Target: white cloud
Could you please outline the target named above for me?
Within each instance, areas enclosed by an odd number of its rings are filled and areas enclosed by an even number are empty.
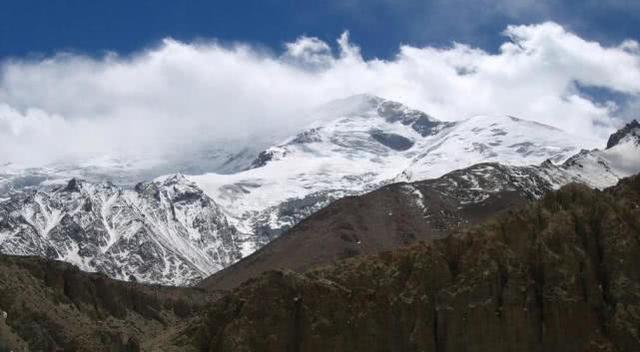
[[[293,42],[285,44],[286,50],[285,57],[289,58],[294,62],[310,68],[329,68],[334,62],[334,58],[330,46],[325,42],[317,38],[304,36]]]
[[[480,114],[509,114],[553,125],[577,133],[603,138],[619,123],[614,117],[621,113],[615,105],[598,103],[580,92],[577,85],[598,87],[626,94],[636,99],[640,96],[640,55],[637,42],[627,41],[615,47],[605,47],[596,42],[588,42],[551,22],[537,25],[509,27],[505,32],[507,40],[496,55],[460,43],[448,48],[402,46],[392,60],[364,60],[346,33],[339,39],[335,55],[328,44],[316,38],[302,37],[287,46],[281,55],[268,54],[246,45],[227,47],[214,43],[189,44],[167,39],[158,46],[129,57],[110,55],[100,58],[64,54],[38,61],[20,59],[3,62],[0,73],[0,161],[40,163],[105,154],[130,155],[141,153],[161,155],[170,150],[188,150],[231,140],[250,140],[257,136],[273,133],[290,133],[310,122],[305,111],[330,100],[367,92],[403,102],[445,120],[457,120]]]

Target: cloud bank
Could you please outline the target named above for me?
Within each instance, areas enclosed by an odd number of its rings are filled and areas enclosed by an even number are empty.
[[[504,31],[505,39],[498,53],[490,53],[468,45],[456,43],[446,48],[401,46],[396,56],[389,60],[364,60],[356,44],[349,42],[348,33],[343,34],[334,46],[312,37],[302,37],[284,46],[282,53],[272,53],[247,45],[224,45],[214,42],[184,43],[167,38],[158,46],[125,58],[112,54],[97,58],[71,54],[61,54],[45,59],[10,59],[0,64],[0,162],[39,164],[104,155],[156,155],[233,142],[248,142],[265,135],[286,135],[311,122],[309,109],[332,100],[363,93],[370,93],[402,102],[444,120],[459,120],[478,115],[507,114],[552,125],[575,133],[602,139],[622,122],[621,117],[633,116],[640,100],[640,45],[631,39],[612,47],[585,40],[553,22],[534,25],[510,26]],[[584,94],[581,87],[593,87],[626,97],[628,104],[621,104]]]

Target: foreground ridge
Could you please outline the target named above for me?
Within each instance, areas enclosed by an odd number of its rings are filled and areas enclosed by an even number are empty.
[[[351,258],[303,273],[273,270],[244,283],[225,296],[195,288],[172,288],[117,281],[102,275],[83,272],[68,264],[34,257],[0,256],[0,348],[19,350],[138,351],[346,351],[363,350],[404,351],[637,351],[640,344],[635,328],[640,324],[640,267],[638,261],[640,250],[640,175],[601,192],[578,184],[568,185],[523,208],[511,210],[487,222],[453,231],[448,237],[377,255]]]
[[[218,351],[261,350],[348,351],[365,350],[414,351],[637,351],[640,345],[636,329],[640,322],[640,265],[638,261],[640,250],[640,176],[621,181],[618,185],[603,192],[574,184],[548,194],[541,200],[522,210],[512,211],[492,221],[455,233],[445,239],[375,256],[350,259],[303,274],[273,271],[247,282],[210,308],[192,340],[201,350]]]
[[[20,257],[1,255],[0,263],[0,351],[133,351],[148,350],[145,346],[156,336],[179,326],[196,315],[212,297],[197,289],[154,286],[114,280],[100,274],[86,273],[69,264],[36,257]]]

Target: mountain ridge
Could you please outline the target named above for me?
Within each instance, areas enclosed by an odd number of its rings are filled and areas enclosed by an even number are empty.
[[[589,150],[573,155],[586,144],[554,128],[511,117],[479,117],[456,123],[439,121],[424,113],[384,99],[370,96],[360,96],[335,103],[318,122],[268,149],[255,160],[252,167],[236,174],[166,175],[128,189],[114,184],[75,181],[14,193],[0,200],[0,253],[35,255],[66,260],[86,270],[104,272],[115,278],[178,285],[192,284],[254,252],[312,214],[343,197],[367,193],[388,184],[426,179],[481,162],[507,162],[509,179],[518,181],[520,174],[537,176],[539,195],[569,182],[582,182],[595,187],[605,187],[636,171],[638,146],[624,141],[604,151]],[[66,192],[78,187],[86,187],[94,191],[82,193]]]
[[[622,128],[611,135],[607,142],[606,149],[609,149],[621,143],[624,139],[628,139],[635,140],[636,143],[640,143],[640,123],[635,119],[628,123]]]
[[[481,221],[509,207],[525,205],[527,201],[539,199],[546,193],[570,183],[580,183],[596,188],[604,188],[614,184],[627,173],[613,172],[610,164],[615,164],[611,156],[632,145],[637,156],[640,150],[636,144],[622,143],[605,150],[583,150],[559,165],[548,159],[538,165],[521,166],[503,165],[496,163],[481,163],[462,169],[452,171],[439,178],[409,183],[399,183],[385,186],[373,192],[359,196],[352,202],[353,197],[346,197],[329,205],[292,228],[290,232],[273,240],[250,256],[202,281],[199,285],[213,289],[231,289],[245,280],[256,277],[262,272],[275,269],[302,271],[314,266],[325,265],[338,258],[364,254],[372,254],[397,248],[421,240],[429,240],[437,236],[438,231],[429,224],[432,219],[426,219],[410,209],[416,207],[422,211],[431,206],[425,199],[440,205],[445,199],[451,203],[441,220],[445,221],[452,213],[457,222],[467,224]],[[385,197],[385,201],[370,201],[374,203],[388,204],[390,212],[405,214],[409,230],[375,222],[379,218],[385,218],[386,213],[376,208],[358,205],[370,197],[375,199],[377,193],[391,193]],[[331,223],[314,226],[325,229],[320,233],[306,231],[309,222],[322,223],[326,213],[333,214],[332,219],[342,225]],[[491,212],[480,218],[458,212],[467,207],[472,213],[492,208]],[[396,199],[406,197],[405,188],[411,189],[410,194],[418,196],[406,199],[398,205]],[[640,172],[640,159],[629,165],[634,173]],[[445,232],[457,227],[451,224],[442,228]],[[508,198],[507,202],[493,200],[502,196]],[[398,239],[391,244],[382,238]],[[352,237],[357,239],[357,246],[353,245]],[[431,193],[428,198],[423,192]]]
[[[640,306],[640,280],[637,233],[639,228],[640,176],[620,180],[616,186],[600,191],[576,183],[566,186],[521,209],[509,211],[488,222],[457,231],[443,239],[381,254],[347,259],[304,273],[285,271],[270,271],[244,283],[222,299],[209,306],[203,319],[192,326],[192,338],[182,336],[179,347],[211,351],[255,350],[268,351],[293,350],[318,351],[390,350],[407,351],[468,351],[470,347],[475,351],[636,351],[640,346],[636,330],[640,320],[635,312]]]
[[[411,351],[434,350],[447,352],[467,351],[471,340],[475,351],[636,351],[640,345],[635,328],[640,321],[636,312],[640,304],[640,276],[637,253],[640,248],[635,238],[639,229],[640,175],[621,180],[616,186],[599,191],[575,183],[545,194],[543,198],[519,209],[511,209],[484,223],[457,229],[443,238],[373,255],[353,257],[301,273],[274,270],[247,281],[228,294],[208,293],[196,288],[176,288],[117,281],[100,274],[85,273],[70,264],[35,257],[0,256],[0,348],[16,350],[135,351],[271,351],[294,350],[316,351],[391,350]],[[477,173],[489,165],[477,165]]]
[[[439,121],[425,113],[411,109],[401,104],[370,95],[362,95],[335,102],[329,110],[336,114],[332,119],[325,118],[281,143],[266,150],[255,160],[251,169],[231,175],[208,174],[188,176],[225,209],[230,220],[246,237],[245,254],[251,253],[263,243],[263,236],[270,240],[309,214],[344,196],[366,193],[389,183],[436,178],[450,171],[470,166],[480,162],[504,162],[521,166],[540,163],[549,158],[561,163],[584,147],[596,145],[594,141],[582,140],[552,127],[510,117],[479,117],[457,122]],[[292,205],[305,204],[304,216],[295,216],[289,221],[281,212],[292,213]]]
[[[208,273],[231,263],[240,258],[239,250],[234,238],[235,229],[227,223],[219,207],[199,189],[183,177],[175,175],[160,181],[138,184],[134,190],[124,190],[110,183],[95,184],[73,179],[64,187],[57,188],[49,192],[37,191],[23,192],[0,205],[0,231],[1,235],[0,249],[4,254],[36,255],[70,262],[87,271],[99,271],[120,279],[169,284],[186,284],[195,282]]]

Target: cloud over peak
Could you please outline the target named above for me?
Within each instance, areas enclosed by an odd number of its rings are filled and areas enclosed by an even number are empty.
[[[640,95],[640,51],[637,41],[628,40],[613,47],[586,40],[550,22],[536,25],[510,26],[505,30],[505,41],[496,54],[464,44],[455,44],[447,48],[402,46],[392,60],[364,59],[357,45],[350,42],[347,31],[340,37],[334,47],[318,38],[303,36],[285,45],[282,53],[268,53],[246,44],[227,46],[216,43],[185,43],[167,38],[158,46],[125,58],[112,54],[97,58],[65,54],[39,60],[12,59],[0,64],[0,162],[42,163],[107,154],[127,156],[138,153],[162,154],[175,149],[187,150],[232,140],[240,143],[265,134],[289,134],[311,122],[307,110],[331,100],[365,92],[400,101],[444,120],[460,120],[476,115],[508,114],[548,124],[577,133],[602,139],[621,122],[616,119],[636,111]],[[597,99],[583,92],[581,87],[595,87],[625,98],[626,103]]]

